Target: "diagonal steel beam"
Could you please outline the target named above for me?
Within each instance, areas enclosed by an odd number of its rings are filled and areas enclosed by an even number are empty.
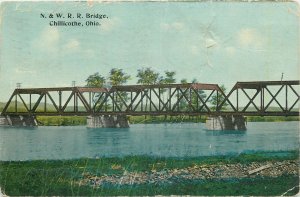
[[[175,104],[173,106],[172,111],[174,111],[177,105],[178,108],[179,106],[179,110],[180,108],[179,104],[182,99],[184,96],[183,94],[184,94],[190,89],[186,88],[184,92],[184,93],[180,95],[180,96],[177,100]],[[178,90],[180,90],[179,88]]]
[[[123,98],[119,93],[119,91],[116,91],[116,95],[120,98],[122,102],[125,106],[127,109],[128,106],[126,102]]]
[[[176,92],[177,88],[175,88],[173,92],[170,96],[165,104],[164,104],[162,109],[160,110],[162,111],[166,108],[169,103],[169,101],[170,103],[172,98]]]
[[[196,111],[194,107],[192,105],[191,100],[188,99],[185,94],[183,94],[186,100],[187,101],[188,101],[189,106],[195,111]],[[183,93],[181,89],[179,90]]]
[[[145,96],[145,91],[144,93],[142,90],[141,95],[142,93],[141,98],[134,108],[133,111],[135,111],[136,110],[138,106],[142,101]]]
[[[242,89],[241,87],[241,89],[246,96],[249,100],[248,104],[246,105],[242,111],[245,112],[250,105],[252,103],[254,107],[255,107],[257,111],[261,111],[259,109],[253,101],[259,93],[260,91],[259,89],[255,89],[257,90],[253,97],[251,99],[250,97],[246,92],[243,87]]]
[[[83,95],[82,92],[78,91],[77,94],[79,98],[83,104],[86,110],[86,111],[91,113],[92,111],[91,107],[88,103],[88,102]]]
[[[275,100],[278,105],[279,105],[283,112],[284,110],[284,109],[277,100],[276,98],[279,93],[280,93],[284,86],[283,84],[274,96],[266,86],[265,88],[271,96],[272,98],[265,108],[264,110],[266,110],[274,100]]]
[[[155,104],[154,103],[151,98],[148,94],[148,92],[146,95],[148,99],[149,97],[150,104],[152,103],[152,105],[156,110],[157,111],[159,111]],[[151,112],[151,107],[150,110]],[[151,105],[150,105],[150,106],[151,106]]]
[[[162,100],[160,96],[160,92],[159,94],[154,90],[156,89],[152,89],[152,90],[155,94],[157,97],[159,101],[159,102],[159,107],[160,105],[161,103],[164,107],[165,104]],[[159,111],[163,111],[160,109],[160,106],[159,108]],[[159,92],[161,91],[159,90],[158,90]]]
[[[66,108],[68,104],[74,95],[75,92],[73,90],[70,95],[62,109],[62,111],[63,113]]]
[[[210,98],[216,90],[213,90],[210,94],[206,99],[204,102],[207,103],[208,102]],[[204,106],[203,104],[201,107],[200,105],[199,111],[201,111]],[[217,111],[217,106],[216,109]]]
[[[16,91],[15,89],[13,93],[4,107],[1,114],[2,114],[6,113],[9,106],[16,93]]]
[[[100,112],[100,111],[105,103],[106,103],[108,99],[110,94],[112,93],[110,92],[104,92],[101,94],[101,98],[105,93],[105,95],[104,99],[100,102],[100,98],[98,99],[96,103],[95,103],[93,107],[95,113],[96,112]],[[99,106],[96,105],[99,104]],[[97,110],[96,108],[97,106]],[[101,103],[98,103],[99,102]]]
[[[18,95],[22,102],[28,112],[30,112],[25,102],[19,93]]]
[[[58,107],[52,97],[49,93],[48,91],[46,94],[49,98],[57,111],[58,113],[59,111]]]
[[[198,98],[201,102],[203,105],[208,111],[209,113],[211,111],[208,106],[207,106],[205,101],[203,101],[203,100],[196,90],[194,88],[193,90],[196,94]],[[202,106],[201,109],[203,108]]]
[[[137,92],[134,98],[132,100],[132,95],[131,98],[131,103],[130,103],[125,111],[132,111],[132,107],[135,101],[138,97],[140,95],[141,91],[137,91]]]
[[[37,101],[33,107],[31,111],[34,112],[35,112],[42,99],[45,95],[45,93],[41,93],[40,96]]]

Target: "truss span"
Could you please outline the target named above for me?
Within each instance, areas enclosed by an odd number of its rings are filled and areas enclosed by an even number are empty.
[[[222,90],[219,85],[215,84],[192,83],[182,84],[131,85],[117,86],[113,86],[109,89],[105,88],[87,87],[36,88],[20,89],[15,89],[2,111],[1,115],[17,115],[68,116],[87,116],[110,115],[168,115],[172,116],[183,115],[235,115],[258,116],[299,116],[299,81],[255,81],[253,82],[237,82],[231,90],[226,95]]]

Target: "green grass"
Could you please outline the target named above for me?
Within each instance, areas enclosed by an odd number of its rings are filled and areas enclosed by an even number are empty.
[[[200,123],[198,122],[204,123],[206,119],[206,116],[202,116],[188,117],[190,116],[180,117],[181,116],[176,117],[176,116],[172,117],[168,116],[169,117],[161,116],[129,116],[129,123],[132,124],[144,124],[171,123],[178,123],[187,122]],[[74,116],[38,116],[37,119],[42,125],[47,126],[67,126],[86,125],[86,117]],[[252,117],[247,117],[247,121],[250,122],[272,122],[293,121],[299,121],[299,117],[274,117],[266,116],[268,117],[250,116]]]
[[[292,121],[299,121],[300,119],[300,117],[298,116],[292,116],[288,117],[280,116],[267,116],[263,117],[259,116],[248,116],[247,119],[248,122],[275,122]]]
[[[46,126],[71,126],[82,125],[86,125],[86,117],[76,116],[38,116],[37,119],[40,124]]]
[[[98,189],[87,186],[80,186],[76,183],[82,178],[82,173],[87,172],[98,175],[102,175],[123,174],[124,170],[131,171],[146,171],[167,169],[182,168],[202,164],[231,163],[247,163],[255,161],[261,161],[274,160],[278,161],[283,160],[298,159],[299,151],[289,151],[287,152],[261,152],[250,154],[246,154],[227,156],[218,156],[186,158],[162,158],[143,156],[129,156],[121,158],[78,159],[74,160],[47,160],[4,162],[0,162],[0,186],[5,193],[10,196],[27,195],[69,195],[83,195],[87,196],[94,195],[169,195],[173,194],[180,195],[271,195],[279,195],[299,184],[299,178],[291,175],[286,175],[275,178],[267,178],[261,177],[238,179],[210,180],[198,180],[179,182],[163,185],[147,184],[126,186],[114,185],[107,185]],[[122,166],[116,169],[112,168],[113,164]],[[295,194],[299,190],[290,192],[289,195]]]
[[[192,122],[196,123],[200,122],[204,123],[206,119],[206,116],[162,116],[164,115],[158,116],[150,116],[146,115],[148,116],[129,116],[129,120],[130,124],[142,124],[161,123],[177,123],[188,122]]]

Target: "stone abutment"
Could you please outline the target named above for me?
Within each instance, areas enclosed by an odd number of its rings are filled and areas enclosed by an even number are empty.
[[[229,115],[227,116],[208,116],[206,122],[206,126],[207,130],[234,130],[245,131],[246,129],[246,119],[244,116],[240,115]]]

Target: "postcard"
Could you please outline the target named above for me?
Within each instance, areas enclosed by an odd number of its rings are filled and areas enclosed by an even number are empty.
[[[89,1],[3,1],[0,5],[0,187],[0,196],[169,196],[173,195],[206,196],[290,196],[299,194],[299,21],[300,11],[298,3],[293,1]]]

